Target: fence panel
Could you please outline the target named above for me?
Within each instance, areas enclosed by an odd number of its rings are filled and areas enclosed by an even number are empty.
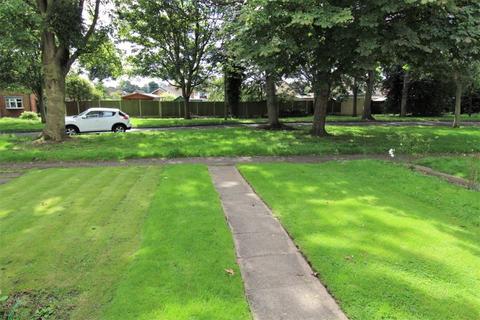
[[[118,108],[133,117],[151,117],[174,118],[183,118],[185,114],[184,109],[184,103],[180,101],[116,100],[96,100],[94,101],[82,101],[78,102],[70,101],[66,101],[66,111],[67,115],[75,115],[89,108],[98,107],[105,107]],[[223,101],[210,101],[206,102],[202,101],[193,101],[189,103],[192,116],[209,117],[223,117],[225,114],[225,106]],[[279,104],[279,112],[280,116],[304,116],[313,114],[313,101],[281,101]],[[241,118],[246,118],[267,117],[267,112],[266,101],[254,101],[252,102],[240,102],[239,106],[238,115]],[[328,114],[337,114],[341,113],[341,103],[332,101],[328,105]]]
[[[139,115],[139,110],[138,106],[139,102],[135,100],[122,100],[121,103],[120,109],[131,116],[138,117]]]
[[[245,118],[249,118],[264,117],[267,113],[266,101],[259,101],[257,102],[240,102],[239,111],[239,116]]]
[[[101,100],[100,103],[101,107],[110,108],[116,108],[121,109],[120,106],[121,108],[120,103],[121,105],[120,101],[116,100]]]
[[[164,102],[161,102],[162,113],[162,117],[165,118],[177,118],[181,117],[183,107],[182,102],[172,101],[168,101]]]
[[[157,101],[142,101],[141,106],[142,117],[158,117],[160,116],[159,111],[159,102]]]

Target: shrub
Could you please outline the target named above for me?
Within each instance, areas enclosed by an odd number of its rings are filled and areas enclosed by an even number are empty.
[[[38,120],[39,118],[38,114],[34,112],[29,111],[25,111],[21,113],[20,118],[20,119],[31,120]]]

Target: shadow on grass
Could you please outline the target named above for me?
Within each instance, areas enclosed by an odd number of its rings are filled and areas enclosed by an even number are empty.
[[[158,181],[159,168],[78,168],[76,169],[57,169],[33,171],[0,187],[0,286],[2,294],[9,295],[25,292],[60,292],[55,298],[55,304],[63,308],[65,298],[71,301],[67,304],[72,306],[72,313],[69,319],[95,319],[98,315],[99,311],[112,295],[111,288],[122,275],[140,241],[140,232],[143,219]],[[67,292],[77,292],[74,297]]]
[[[387,153],[389,149],[395,149],[396,153],[414,154],[446,152],[469,152],[480,151],[480,132],[474,128],[464,128],[456,130],[448,128],[414,127],[346,127],[332,126],[327,129],[333,135],[322,138],[313,138],[308,133],[308,127],[301,130],[289,131],[265,131],[248,128],[213,129],[201,130],[195,129],[176,131],[141,132],[122,134],[104,134],[79,136],[65,143],[42,146],[31,143],[28,138],[0,136],[0,161],[71,160],[98,160],[158,157],[168,157],[245,156],[306,155]]]
[[[244,296],[240,274],[235,259],[232,239],[219,204],[218,198],[205,166],[187,166],[179,165],[167,167],[160,177],[160,185],[151,205],[144,227],[142,244],[135,254],[132,264],[115,291],[113,300],[107,307],[102,319],[230,319],[234,320],[251,319]],[[233,269],[235,273],[232,277],[226,273],[224,269]]]
[[[342,307],[352,319],[475,319],[480,317],[479,251],[480,247],[480,204],[477,193],[457,188],[434,178],[420,176],[400,167],[372,161],[356,161],[343,163],[329,163],[321,165],[241,165],[242,171],[263,198],[269,203],[318,272],[321,279],[340,301]]]

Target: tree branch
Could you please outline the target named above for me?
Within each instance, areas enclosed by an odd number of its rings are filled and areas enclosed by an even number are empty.
[[[81,54],[85,51],[85,49],[88,44],[88,42],[92,36],[95,31],[96,26],[98,21],[101,0],[95,0],[95,6],[93,18],[92,22],[83,38],[81,47],[77,48],[77,50],[72,54],[68,60],[66,67],[66,71],[70,70],[71,66],[79,56]],[[79,9],[83,12],[84,1],[82,0],[81,0],[79,4]]]

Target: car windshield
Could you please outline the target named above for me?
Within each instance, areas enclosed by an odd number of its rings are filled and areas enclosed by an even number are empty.
[[[83,111],[83,112],[79,114],[74,116],[74,119],[76,117],[80,117],[86,114],[89,110],[87,110]]]

